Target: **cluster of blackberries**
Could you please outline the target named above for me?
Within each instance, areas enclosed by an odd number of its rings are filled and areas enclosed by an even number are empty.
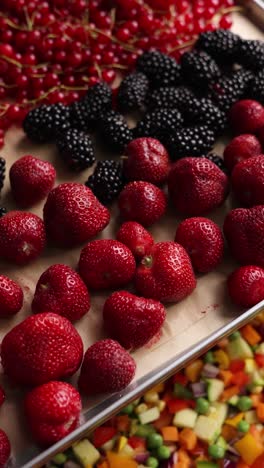
[[[93,165],[95,161],[95,154],[93,141],[89,133],[96,132],[99,142],[110,151],[121,154],[132,139],[139,137],[151,137],[159,139],[167,149],[173,160],[185,156],[201,156],[207,154],[212,148],[216,138],[224,131],[228,112],[233,103],[245,97],[252,98],[264,103],[264,46],[260,41],[245,40],[228,30],[220,29],[215,31],[201,33],[192,51],[184,53],[180,65],[172,58],[158,51],[146,51],[138,58],[135,71],[124,78],[120,85],[116,97],[116,110],[113,110],[111,89],[106,83],[100,83],[90,88],[84,97],[69,106],[59,104],[42,106],[30,111],[24,121],[24,129],[29,138],[37,142],[56,142],[59,153],[70,169],[83,170]],[[86,183],[103,203],[110,203],[118,194],[125,183],[121,163],[114,160],[98,162],[93,174],[89,178]],[[129,128],[123,115],[135,111],[144,112],[143,116],[134,129]],[[224,169],[222,160],[212,154],[208,155],[220,168]]]

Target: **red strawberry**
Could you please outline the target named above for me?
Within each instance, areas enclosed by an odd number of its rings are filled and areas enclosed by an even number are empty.
[[[16,282],[9,278],[3,275],[0,275],[0,318],[9,317],[19,312],[22,307],[23,303],[23,292],[20,286]]]
[[[79,272],[86,285],[94,289],[115,288],[120,287],[130,282],[134,275],[136,266],[134,257],[128,247],[116,240],[106,239],[96,240],[89,243],[82,249],[79,262]]]
[[[164,307],[161,303],[157,301],[136,296],[126,291],[118,291],[109,296],[104,305],[103,316],[105,325],[111,336],[117,340],[126,349],[141,347],[145,344],[158,333],[162,326],[166,317],[166,312]]]
[[[255,305],[264,299],[264,270],[257,266],[248,265],[250,266],[243,266],[235,270],[228,278],[228,291],[231,299],[236,305],[249,308]]]
[[[236,260],[243,264],[255,264],[264,268],[264,205],[260,205],[248,209],[244,208],[239,208],[231,210],[226,217],[224,223],[224,233],[228,243],[231,252]]]
[[[231,126],[233,130],[236,134],[249,133],[255,133],[260,127],[264,125],[264,107],[258,102],[254,100],[245,99],[236,102],[231,108],[229,114],[229,119]]]
[[[73,269],[66,265],[58,264],[49,267],[40,277],[37,284],[32,304],[32,312],[41,312],[50,311],[56,313],[65,317],[71,321],[79,320],[82,316],[86,314],[90,308],[90,295],[84,283],[79,275]]]
[[[217,167],[216,164],[205,158],[193,157],[187,157],[179,160],[173,165],[170,171],[168,179],[168,186],[169,194],[177,211],[185,215],[200,215],[214,209],[223,203],[228,193],[228,179],[224,172]]]
[[[63,183],[51,191],[44,207],[44,220],[48,236],[54,242],[60,246],[73,246],[87,241],[104,229],[109,222],[110,216],[109,212],[98,200],[89,188],[82,184],[76,183]]]
[[[136,221],[140,223],[144,226],[149,226],[159,220],[165,212],[166,206],[166,198],[162,190],[148,182],[140,181],[130,182],[130,183],[124,187],[119,196],[118,203],[121,216],[124,220]]]
[[[2,342],[1,349],[1,358],[5,374],[14,382],[21,385],[38,385],[52,380],[65,378],[74,374],[80,366],[83,354],[83,346],[82,341],[78,333],[71,323],[65,318],[53,313],[47,312],[28,317],[6,334]]]
[[[136,222],[129,221],[122,224],[117,234],[117,239],[128,247],[136,258],[140,259],[147,254],[154,243],[154,240],[152,236],[143,226]]]
[[[236,165],[232,173],[231,181],[233,190],[236,197],[243,205],[247,206],[251,206],[255,205],[264,204],[264,155],[258,155],[260,156],[255,156],[241,162]]]
[[[27,212],[11,211],[0,218],[0,257],[18,264],[25,264],[39,256],[44,248],[46,239],[45,234],[44,223],[37,215]]]
[[[26,395],[25,402],[25,416],[30,430],[35,441],[42,446],[48,446],[53,444],[60,440],[74,430],[78,426],[80,417],[81,407],[81,399],[78,391],[71,385],[65,382],[51,381],[35,388]]]
[[[106,339],[98,341],[88,348],[84,356],[79,382],[78,381],[80,390],[86,394],[95,394],[109,392],[118,392],[125,388],[131,381],[135,375],[136,365],[135,361],[130,355],[120,344],[113,340],[109,339]]]
[[[41,160],[31,155],[27,155],[19,159],[11,166],[9,175],[12,192],[17,204],[22,207],[28,207],[38,202],[46,197],[54,185],[56,176],[56,172],[52,164],[47,161]]]
[[[224,151],[224,161],[227,168],[231,172],[236,164],[253,156],[257,156],[257,155],[261,154],[262,150],[260,142],[254,135],[248,134],[243,134],[234,138],[226,147]]]
[[[214,222],[209,219],[201,217],[195,217],[184,220],[180,223],[177,229],[175,240],[185,248],[191,259],[193,267],[197,272],[206,273],[214,269],[222,261],[224,250],[224,242],[221,230]]]
[[[4,390],[0,384],[0,408],[4,402],[6,397],[5,394]]]
[[[11,448],[9,440],[5,432],[1,429],[0,430],[0,468],[5,468],[10,457],[11,452]]]
[[[135,285],[137,290],[142,296],[166,302],[177,302],[183,299],[191,293],[196,286],[196,280],[193,271],[190,259],[184,248],[176,242],[159,242],[153,246],[149,254],[143,258],[141,264],[137,269],[135,277]]]
[[[127,157],[124,161],[124,173],[127,179],[132,181],[135,180],[147,181],[158,185],[164,183],[167,179],[169,168],[169,157],[165,148],[158,140],[147,137],[138,138],[130,142],[127,147],[125,153]]]

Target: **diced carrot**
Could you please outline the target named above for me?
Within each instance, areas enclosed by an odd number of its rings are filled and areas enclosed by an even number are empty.
[[[128,415],[120,415],[116,417],[116,427],[118,431],[123,432],[129,431],[130,425],[130,419]]]
[[[160,429],[162,435],[165,442],[177,442],[179,439],[178,429],[174,426],[165,426]]]
[[[219,376],[224,383],[225,387],[228,387],[231,383],[233,375],[229,370],[221,370],[220,369]]]
[[[179,441],[183,448],[184,448],[187,450],[193,450],[195,447],[197,443],[197,437],[195,433],[192,429],[188,428],[185,428],[180,432],[179,437]]]
[[[225,424],[224,424],[222,428],[221,433],[222,437],[228,442],[233,439],[237,436],[237,432],[236,428],[232,427],[233,426],[229,426]]]
[[[190,466],[190,462],[178,461],[180,462],[175,463],[173,467],[174,468],[189,468]]]
[[[242,461],[238,461],[237,464],[237,468],[250,468],[250,466],[243,461],[241,460]]]
[[[107,461],[102,461],[98,463],[97,463],[96,467],[99,468],[109,468],[109,465]]]
[[[251,394],[250,396],[252,403],[252,405],[255,409],[258,405],[258,404],[262,402],[262,394]]]
[[[260,422],[264,422],[264,403],[260,402],[257,407],[256,409],[257,413],[257,416]]]
[[[191,459],[188,454],[185,450],[181,448],[180,450],[179,448],[178,455],[178,462],[184,462],[188,464],[187,466],[189,466],[191,461]]]
[[[165,410],[160,413],[160,416],[156,421],[152,422],[152,424],[155,428],[155,429],[159,430],[164,426],[169,426],[172,422],[172,416],[166,408]]]
[[[190,363],[185,369],[185,374],[187,378],[190,382],[195,382],[198,380],[204,365],[202,360],[198,359]]]
[[[223,391],[221,397],[221,401],[224,402],[230,399],[232,396],[237,395],[238,395],[240,391],[238,386],[236,385],[233,386],[228,388]]]
[[[257,442],[261,444],[261,432],[257,429],[255,424],[252,424],[250,427],[249,431],[252,436],[253,436],[256,441]]]
[[[248,324],[244,326],[240,331],[243,337],[251,346],[255,345],[261,341],[261,336],[251,324]]]
[[[109,462],[110,468],[136,468],[138,467],[138,463],[130,458],[126,456],[122,456],[113,452],[107,452],[107,457]]]

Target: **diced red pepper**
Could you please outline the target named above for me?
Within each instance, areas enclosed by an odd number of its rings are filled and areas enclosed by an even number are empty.
[[[264,367],[264,355],[262,354],[260,354],[256,353],[254,357],[255,357],[255,360],[259,368],[260,366],[261,368]]]
[[[195,448],[190,451],[189,452],[195,457],[203,457],[205,456],[207,452],[206,450],[206,446],[200,442],[198,442],[195,447]]]
[[[172,421],[172,414],[170,414],[166,407],[160,414],[160,417],[155,421],[151,424],[158,430],[160,430],[162,427],[171,425]]]
[[[245,364],[244,360],[240,359],[235,359],[230,362],[229,370],[234,373],[244,370],[245,366]]]
[[[167,402],[167,406],[170,413],[173,414],[183,409],[190,408],[194,408],[195,406],[195,401],[191,400],[185,400],[173,398]]]
[[[96,428],[93,434],[93,443],[96,448],[98,448],[100,447],[110,440],[116,435],[117,431],[115,428],[111,427],[102,426],[97,428]]]
[[[248,375],[245,372],[241,371],[233,374],[232,378],[231,383],[240,386],[238,387],[242,387],[248,384],[250,379]]]
[[[173,376],[172,379],[173,383],[179,383],[185,386],[186,384],[187,386],[188,381],[187,377],[182,373],[179,372]]]
[[[134,449],[139,449],[145,450],[146,448],[146,443],[145,439],[138,436],[130,436],[128,440],[128,444]]]

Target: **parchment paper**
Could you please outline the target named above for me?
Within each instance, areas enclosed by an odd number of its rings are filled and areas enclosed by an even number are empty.
[[[218,270],[198,278],[198,286],[191,296],[178,304],[167,307],[167,319],[162,331],[161,339],[150,347],[143,348],[134,353],[137,364],[136,378],[141,377],[158,366],[177,355],[239,315],[240,311],[230,304],[226,295],[225,284],[227,274],[235,267],[226,254],[225,260]],[[47,248],[41,258],[25,267],[18,268],[12,265],[0,261],[0,272],[19,282],[23,289],[25,300],[23,310],[16,315],[12,320],[0,320],[0,339],[14,326],[31,313],[30,307],[36,283],[41,273],[53,263],[65,263],[75,268],[77,264],[81,247],[70,250],[63,250]],[[15,208],[10,191],[8,173],[10,165],[23,155],[30,154],[51,161],[57,169],[57,177],[56,184],[67,181],[86,181],[90,171],[84,172],[78,175],[68,172],[64,167],[53,145],[46,145],[38,146],[31,143],[26,139],[21,129],[11,129],[8,134],[6,144],[0,154],[7,159],[7,178],[0,203],[10,209]],[[7,397],[6,401],[0,410],[0,427],[6,431],[11,441],[13,453],[17,455],[24,453],[32,443],[23,419],[22,404],[24,392],[17,388],[11,387],[4,375],[0,373],[0,381],[6,392]],[[102,307],[108,293],[92,294],[92,306],[88,314],[75,325],[82,337],[85,349],[95,341],[105,336],[102,327]],[[150,228],[156,241],[167,240],[173,240],[177,225],[180,220],[173,211],[169,210],[168,214],[157,224]],[[263,38],[262,33],[257,29],[245,18],[237,14],[235,18],[235,24],[233,29],[245,38]],[[112,222],[99,237],[106,238],[114,238],[118,224],[116,220],[117,211],[115,206],[112,210]],[[212,214],[211,218],[221,225],[225,214],[230,210],[231,202],[229,198],[223,207]],[[31,211],[42,216],[43,202],[37,206],[32,207]],[[222,155],[223,141],[217,145],[217,149]],[[86,408],[89,403],[84,402]]]

